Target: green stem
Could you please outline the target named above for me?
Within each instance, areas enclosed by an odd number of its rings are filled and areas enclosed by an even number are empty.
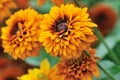
[[[115,80],[103,67],[98,63],[97,62],[98,67],[108,76],[111,80]],[[89,57],[91,57],[90,53],[88,51],[84,50],[83,52]]]
[[[98,38],[104,45],[111,55],[113,60],[118,64],[120,64],[119,61],[118,57],[117,57],[113,51],[112,51],[104,40],[104,39],[100,32],[97,28],[94,28],[95,33]]]
[[[120,64],[119,61],[118,57],[116,55],[109,47],[104,40],[103,36],[101,34],[97,28],[94,28],[95,32],[95,33],[98,38],[104,45],[111,55],[113,60],[117,63],[115,64]],[[80,7],[79,2],[78,4],[77,0],[73,0],[75,4],[79,7]]]
[[[76,6],[80,7],[79,3],[75,0],[71,0],[76,4]]]
[[[90,52],[89,54],[86,50],[82,51],[89,57],[91,57]]]
[[[98,63],[97,62],[98,67],[108,76],[111,80],[115,80],[103,67]]]

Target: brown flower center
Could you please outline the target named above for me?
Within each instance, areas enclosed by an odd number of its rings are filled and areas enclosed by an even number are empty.
[[[19,30],[18,24],[15,24],[11,31],[11,34],[14,35],[18,32],[16,31],[20,31]]]
[[[89,58],[85,55],[83,55],[82,58],[74,58],[66,60],[63,61],[58,64],[58,69],[60,69],[61,71],[58,73],[61,75],[65,75],[65,79],[67,80],[71,79],[72,80],[81,80],[82,76],[88,72],[91,72],[90,67],[93,63],[96,63],[90,58]],[[61,70],[62,68],[63,70]]]
[[[57,32],[61,32],[62,31],[66,32],[68,28],[66,22],[64,21],[60,21],[60,22],[56,24],[55,32],[56,31]]]
[[[12,34],[10,35],[15,35],[20,29],[18,23],[19,25],[19,23],[23,25],[24,23],[24,21],[19,21],[21,22],[17,22],[16,25],[15,23],[11,29],[10,33]]]
[[[4,80],[17,80],[17,79],[13,77],[9,77]]]
[[[98,19],[96,19],[98,23],[102,23],[103,22],[107,19],[107,15],[106,15],[103,13],[99,14],[96,18]]]

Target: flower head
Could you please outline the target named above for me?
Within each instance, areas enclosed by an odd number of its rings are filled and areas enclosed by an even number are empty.
[[[40,15],[34,10],[30,8],[23,10],[21,10],[17,12],[13,15],[6,21],[7,26],[2,28],[2,37],[1,37],[3,41],[2,44],[5,52],[9,53],[11,55],[16,59],[19,58],[23,59],[27,57],[27,56],[31,56],[38,55],[40,47],[40,42],[39,44],[38,38],[40,27],[39,29],[39,24],[43,17],[44,16]]]
[[[116,24],[117,19],[117,15],[115,11],[109,6],[102,4],[98,4],[94,6],[89,10],[90,16],[92,18],[93,22],[95,22],[98,26],[98,28],[104,36],[106,36],[113,30],[114,26],[115,22]]]
[[[41,27],[40,42],[42,42],[44,47],[45,47],[46,51],[54,56],[59,56],[72,57],[77,55],[78,54],[77,51],[81,51],[78,49],[85,50],[90,44],[96,40],[96,36],[95,38],[92,28],[98,26],[92,22],[90,18],[88,18],[89,16],[87,12],[87,8],[81,8],[75,7],[75,6],[71,4],[66,4],[68,5],[61,5],[60,8],[56,6],[52,7],[49,14],[45,14],[44,17],[45,17],[42,23]],[[72,54],[73,53],[75,54]]]
[[[91,55],[91,57],[88,57],[86,54],[82,53],[81,57],[68,59],[63,59],[59,62],[57,66],[58,68],[58,74],[59,76],[63,76],[64,79],[62,80],[92,80],[92,77],[93,75],[97,77],[99,76],[99,72],[96,64],[96,58],[94,56],[95,50],[89,50],[89,51]]]
[[[28,74],[22,75],[24,76],[19,77],[19,80],[58,80],[58,77],[56,75],[56,68],[55,67],[51,68],[50,69],[50,65],[47,59],[43,59],[45,60],[42,60],[40,65],[40,69],[38,69],[36,68],[28,71]]]
[[[5,18],[9,17],[11,14],[10,10],[13,9],[15,9],[17,7],[15,3],[14,4],[13,0],[0,0],[0,22]]]

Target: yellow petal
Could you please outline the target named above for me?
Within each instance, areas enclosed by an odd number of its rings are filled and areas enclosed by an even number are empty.
[[[40,66],[41,71],[46,75],[48,75],[50,70],[50,65],[47,59],[45,59],[41,61]]]

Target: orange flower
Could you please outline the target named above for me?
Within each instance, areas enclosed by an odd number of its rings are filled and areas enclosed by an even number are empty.
[[[1,70],[0,71],[0,80],[17,80],[17,77],[22,75],[23,73],[24,75],[24,71],[21,67],[17,66],[13,65],[15,66],[12,65],[12,66],[5,68],[7,69]]]
[[[96,5],[89,10],[90,16],[94,22],[98,25],[98,28],[104,36],[106,36],[113,30],[114,26],[115,22],[116,24],[117,19],[117,15],[115,11],[110,7],[103,4],[98,4]]]
[[[41,6],[44,4],[45,4],[46,0],[38,0],[38,5]]]
[[[29,56],[30,56],[38,55],[40,48],[40,44],[38,40],[39,34],[40,34],[39,29],[40,31],[39,24],[41,20],[42,20],[43,16],[38,14],[36,11],[30,8],[23,10],[21,10],[17,12],[13,15],[6,21],[7,26],[2,28],[2,37],[1,37],[3,41],[2,46],[3,44],[4,51],[8,53],[14,57],[15,59],[19,58],[23,59]]]
[[[61,59],[61,61],[57,64],[58,70],[58,75],[63,77],[60,77],[64,79],[62,80],[92,80],[92,76],[95,75],[93,76],[99,77],[99,71],[96,64],[96,57],[94,57],[95,51],[94,49],[92,50],[93,49],[89,50],[89,52],[91,55],[91,57],[89,57],[84,53],[83,52],[81,56],[77,58],[65,59]]]
[[[13,9],[14,9],[16,8],[16,4],[12,1],[14,0],[0,0],[0,24],[2,20],[10,16],[11,14],[10,10]]]
[[[64,3],[64,0],[51,0],[54,5],[59,6]],[[41,6],[46,3],[46,0],[38,0],[38,5]]]
[[[92,43],[96,40],[96,36],[95,38],[92,28],[98,26],[92,22],[90,18],[88,18],[89,16],[87,12],[87,8],[81,8],[75,7],[75,6],[71,4],[66,4],[68,5],[61,5],[60,8],[56,6],[52,7],[49,14],[46,14],[45,13],[43,23],[42,21],[40,28],[41,26],[40,35],[40,42],[42,42],[47,52],[54,56],[74,57],[79,56],[78,51],[80,52],[80,51],[84,50],[89,47],[91,43]]]
[[[54,4],[57,6],[61,6],[59,5],[64,4],[64,0],[51,0],[53,3]]]
[[[15,0],[16,4],[17,4],[18,8],[24,8],[28,7],[28,4],[30,0]]]

